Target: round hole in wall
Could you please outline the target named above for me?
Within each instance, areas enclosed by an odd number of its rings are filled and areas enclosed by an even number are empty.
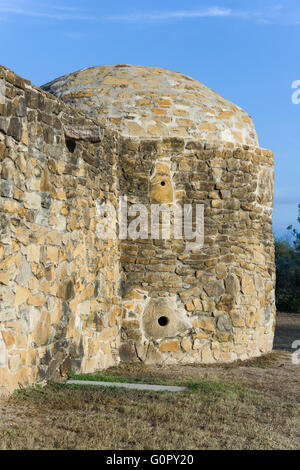
[[[158,318],[158,322],[160,326],[166,326],[169,322],[169,321],[168,317],[164,316],[162,316]]]
[[[161,183],[161,186],[165,186],[166,182],[165,184],[165,181],[161,181],[160,185]]]

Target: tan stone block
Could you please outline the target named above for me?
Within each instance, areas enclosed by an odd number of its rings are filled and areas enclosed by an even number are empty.
[[[121,120],[123,120],[119,117],[110,117],[110,119],[109,119],[112,124],[117,124],[117,125],[121,124]]]
[[[41,195],[37,193],[31,192],[33,193],[27,192],[25,194],[24,200],[24,204],[25,208],[32,209],[40,209],[41,207]]]
[[[45,268],[45,277],[48,282],[52,282],[50,281],[54,280],[55,274],[54,270],[54,266],[52,265]]]
[[[10,380],[10,374],[7,367],[1,367],[0,370],[0,387],[8,387]]]
[[[151,135],[160,137],[163,136],[167,136],[168,134],[167,128],[161,124],[157,123],[159,124],[148,126],[147,131],[147,133]]]
[[[44,169],[41,177],[40,188],[41,191],[46,192],[51,192],[52,186],[49,181],[49,174],[47,169]]]
[[[195,328],[200,328],[206,331],[211,331],[211,332],[215,330],[215,323],[213,318],[207,317],[203,317],[205,318],[201,318],[194,321],[193,324]]]
[[[64,200],[65,202],[66,198],[66,192],[62,189],[58,189],[56,193],[56,198],[59,200]]]
[[[49,262],[57,262],[58,260],[58,254],[59,252],[57,247],[53,246],[48,246],[46,250],[46,261]]]
[[[248,338],[246,335],[244,330],[242,329],[240,329],[235,331],[233,337],[234,343],[238,345],[247,344],[248,342]]]
[[[195,307],[196,310],[202,310],[202,303],[199,298],[195,298],[194,300],[193,298],[193,303]]]
[[[46,234],[45,241],[46,244],[55,245],[60,245],[61,241],[61,237],[60,233],[56,230],[52,230]]]
[[[166,341],[161,343],[159,348],[161,352],[171,352],[180,351],[180,344],[178,340],[173,340],[171,341]]]
[[[4,270],[8,269],[15,264],[15,257],[13,256],[6,256],[0,263],[0,270]]]
[[[230,332],[223,333],[218,331],[214,335],[214,340],[219,342],[222,343],[226,343],[230,341],[231,341],[232,336]]]
[[[14,304],[16,307],[26,302],[30,294],[29,290],[21,286],[17,286],[16,290],[15,301],[14,299]]]
[[[0,272],[0,284],[8,285],[10,277],[9,278],[9,273],[7,272]]]
[[[37,363],[38,357],[37,351],[35,349],[31,349],[31,348],[26,351],[26,364],[30,366],[31,365],[35,365]]]
[[[197,333],[193,335],[193,339],[195,340],[196,339],[205,339],[209,338],[209,334],[202,331],[198,331]]]
[[[29,230],[21,227],[20,227],[16,229],[16,239],[24,245],[28,245],[29,239]]]
[[[11,331],[9,330],[7,331],[1,331],[1,334],[6,347],[8,350],[12,348],[14,346],[15,342],[15,337]]]
[[[176,116],[186,116],[190,113],[188,111],[183,109],[177,108],[175,110],[174,108],[173,114]]]
[[[123,320],[122,325],[123,328],[128,329],[135,328],[139,328],[140,326],[140,324],[138,320]]]
[[[195,305],[191,302],[190,302],[186,304],[185,307],[187,311],[191,312],[195,310]]]
[[[94,297],[95,289],[95,288],[94,284],[90,284],[84,289],[82,291],[78,299],[80,301],[88,300]]]
[[[216,124],[207,122],[204,122],[200,124],[199,123],[198,128],[200,131],[205,130],[217,130],[217,128]]]
[[[40,259],[40,247],[39,245],[31,244],[28,247],[28,261],[32,262],[39,263]]]
[[[214,358],[211,350],[210,347],[205,347],[202,351],[201,359],[203,363],[208,364],[214,363],[216,362],[215,358]]]
[[[113,326],[115,327],[106,328],[101,332],[99,337],[101,341],[107,341],[116,338],[117,335],[119,330],[117,326]]]
[[[147,133],[146,132],[143,127],[141,127],[138,123],[134,122],[127,122],[127,127],[130,135],[135,136],[143,136]]]
[[[233,304],[233,297],[230,295],[223,295],[220,300],[217,304],[216,306],[218,310],[229,312],[232,308]]]
[[[254,327],[256,323],[256,319],[255,312],[250,310],[249,309],[246,313],[245,319],[246,325],[248,328],[252,328]]]
[[[134,304],[131,302],[126,302],[125,301],[124,306],[126,309],[130,310],[134,308]]]
[[[47,344],[50,336],[50,324],[51,326],[50,318],[50,314],[45,310],[43,310],[34,330],[32,334],[32,340],[37,347],[39,347]]]
[[[10,376],[10,389],[13,390],[18,388],[21,386],[25,386],[30,384],[31,382],[31,373],[30,368],[26,367],[20,367],[15,373]]]
[[[53,301],[53,302],[51,310],[51,324],[55,324],[59,322],[61,318],[62,310],[62,301],[59,299],[55,298]]]
[[[34,277],[30,278],[28,282],[29,290],[32,291],[39,290],[40,286],[40,284],[38,280]]]
[[[212,298],[209,298],[202,300],[203,311],[206,312],[213,312],[215,308],[215,303]]]
[[[193,120],[187,119],[176,119],[176,123],[177,123],[181,126],[189,127],[191,126],[195,126],[195,122]]]
[[[187,352],[191,350],[192,348],[192,343],[191,339],[184,339],[183,341],[182,339],[181,345],[182,349]]]
[[[209,343],[208,342],[208,341],[204,339],[198,339],[198,338],[193,341],[193,350],[199,351],[200,350]]]
[[[254,284],[252,278],[248,275],[246,274],[242,276],[241,285],[241,289],[244,295],[245,294],[253,294],[254,292]]]
[[[41,307],[46,303],[46,299],[43,294],[38,294],[36,295],[30,295],[28,299],[28,303],[29,305],[33,305],[36,307]]]
[[[76,246],[76,247],[73,252],[73,257],[76,258],[80,256],[83,256],[85,251],[85,250],[84,246],[80,243],[79,242]]]
[[[133,290],[129,292],[122,297],[125,299],[143,299],[143,295],[139,293],[135,290]]]
[[[8,200],[4,202],[3,206],[4,212],[6,212],[10,214],[13,214],[17,212],[18,208],[18,203],[14,201]]]
[[[156,99],[157,104],[160,106],[170,106],[172,105],[171,101],[167,99],[162,99],[162,98],[160,99]]]
[[[245,321],[243,320],[241,312],[238,310],[233,310],[229,312],[230,318],[231,316],[232,323],[234,327],[241,327],[245,326]]]

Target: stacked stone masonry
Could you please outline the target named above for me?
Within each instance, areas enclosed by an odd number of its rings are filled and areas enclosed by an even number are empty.
[[[258,356],[272,350],[275,320],[274,284],[275,280],[272,222],[274,158],[272,152],[259,148],[253,123],[246,113],[197,82],[176,73],[153,68],[126,66],[105,66],[85,70],[63,77],[45,86],[50,93],[34,86],[4,67],[0,67],[0,386],[0,392],[11,392],[17,387],[61,378],[70,368],[83,372],[90,372],[116,365],[120,361],[155,363],[203,363],[226,362]],[[188,203],[204,205],[204,246],[200,249],[186,250],[186,239],[151,239],[149,223],[148,235],[137,239],[121,239],[117,236],[119,200],[126,197],[128,213],[132,204],[143,204],[151,214],[151,204],[162,204],[171,211]],[[172,118],[168,132],[153,134],[148,126],[166,124],[155,120],[155,116]],[[195,114],[194,102],[188,105],[189,93],[202,89],[202,109]],[[175,123],[176,110],[185,108],[189,122],[182,135],[175,128],[182,128],[182,123]],[[197,131],[202,121],[211,124],[221,112],[225,113],[210,131],[202,134]],[[239,138],[227,138],[236,126],[242,126]],[[144,123],[143,131],[137,134],[129,123]],[[186,89],[174,96],[174,80]],[[101,214],[102,204],[115,208],[115,212]],[[106,239],[100,234],[105,220],[109,235]],[[173,110],[160,114],[152,109],[167,109],[169,105]],[[105,120],[99,110],[108,109]],[[137,99],[141,102],[132,112]]]

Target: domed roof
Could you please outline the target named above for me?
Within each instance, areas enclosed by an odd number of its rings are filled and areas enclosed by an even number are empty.
[[[65,102],[82,110],[89,115],[100,117],[102,123],[118,129],[122,135],[141,138],[178,137],[185,137],[198,139],[208,142],[231,142],[237,145],[258,145],[257,135],[252,120],[246,112],[207,87],[202,83],[180,73],[159,68],[129,65],[105,65],[84,69],[59,78],[41,87],[59,98]]]

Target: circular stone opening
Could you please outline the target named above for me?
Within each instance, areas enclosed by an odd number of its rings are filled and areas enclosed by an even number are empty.
[[[165,184],[165,181],[161,181],[161,186],[165,186],[166,182]]]
[[[165,316],[162,316],[158,318],[158,322],[160,326],[165,326],[169,323],[169,319]]]

